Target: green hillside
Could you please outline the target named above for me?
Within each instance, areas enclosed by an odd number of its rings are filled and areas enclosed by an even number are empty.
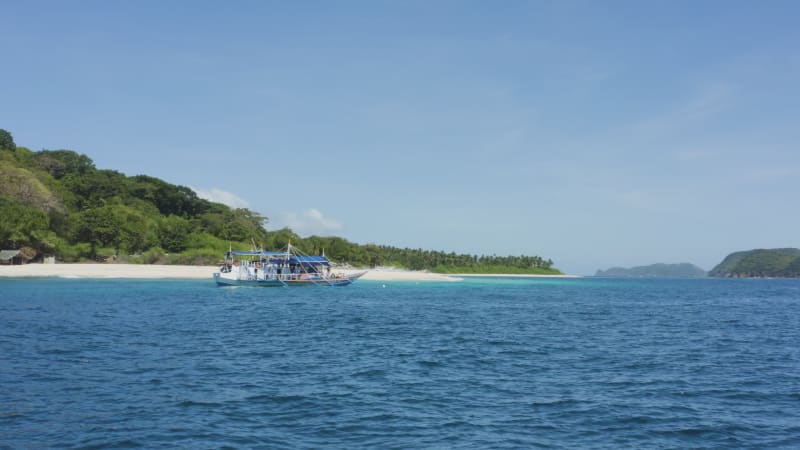
[[[98,169],[88,156],[69,150],[44,150],[36,152],[17,146],[9,132],[0,129],[0,248],[26,248],[26,253],[35,257],[54,255],[61,262],[97,260],[135,263],[216,264],[230,245],[235,249],[250,249],[253,243],[265,249],[284,249],[289,241],[308,255],[324,253],[335,261],[360,266],[393,265],[416,270],[425,269],[444,272],[495,272],[505,269],[520,273],[560,274],[550,260],[537,256],[482,256],[354,243],[338,237],[300,237],[287,228],[268,232],[265,228],[268,219],[244,207],[236,209],[200,198],[191,189],[145,175],[127,176],[114,170]]]
[[[709,276],[718,277],[800,277],[800,249],[794,248],[782,248],[780,249],[759,249],[736,252],[729,255],[718,265],[709,272]]]
[[[599,269],[594,276],[603,277],[625,277],[648,278],[700,278],[706,276],[706,272],[702,269],[690,263],[669,264],[659,263],[650,265],[628,268],[614,267],[604,271]]]

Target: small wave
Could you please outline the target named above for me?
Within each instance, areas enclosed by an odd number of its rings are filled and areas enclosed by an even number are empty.
[[[450,428],[468,426],[470,425],[470,423],[462,420],[452,420],[441,424],[441,427],[446,428]]]
[[[295,394],[278,395],[268,394],[257,394],[255,395],[248,396],[243,399],[244,402],[261,403],[280,403],[297,402],[309,400],[309,398],[303,395]]]
[[[83,446],[80,448],[87,449],[93,449],[101,450],[99,449],[120,448],[140,448],[144,445],[134,440],[128,439],[123,440],[116,441],[110,442],[100,442],[100,443]]]
[[[72,350],[55,348],[53,349],[42,350],[40,353],[44,355],[68,355],[73,354],[80,353],[80,350]]]
[[[621,418],[617,421],[627,424],[634,424],[638,425],[651,423],[658,420],[652,417],[641,415],[632,416]]]
[[[508,340],[498,339],[490,339],[485,341],[486,344],[492,346],[498,346],[515,345],[518,343],[513,341]]]
[[[217,402],[208,402],[188,400],[183,400],[176,405],[183,408],[196,407],[218,407],[223,405]]]
[[[260,394],[256,395],[250,396],[244,398],[244,401],[249,402],[266,402],[271,401],[274,397],[275,396],[264,394]]]
[[[390,423],[398,419],[397,415],[390,413],[376,413],[378,414],[369,415],[360,419],[366,421],[371,421],[383,423]]]
[[[543,400],[532,402],[530,406],[537,407],[552,407],[561,406],[574,405],[580,403],[576,400],[572,399],[554,399],[552,400]]]
[[[440,361],[420,360],[422,361],[418,361],[418,364],[425,367],[438,367],[443,365]]]
[[[386,371],[382,369],[368,369],[366,370],[360,371],[352,373],[352,376],[357,377],[367,377],[367,378],[383,376],[386,374]]]
[[[282,403],[297,402],[301,401],[306,400],[306,396],[294,394],[290,394],[288,395],[280,395],[272,396],[271,401],[278,403]]]
[[[683,429],[676,430],[677,434],[693,437],[699,436],[715,431],[711,429],[705,428],[687,428]]]

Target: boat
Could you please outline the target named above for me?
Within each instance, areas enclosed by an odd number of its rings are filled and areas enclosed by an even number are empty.
[[[367,272],[365,271],[352,274],[336,273],[331,272],[331,262],[324,256],[312,256],[300,254],[289,242],[286,251],[266,251],[262,250],[238,251],[229,250],[224,256],[224,262],[221,266],[219,272],[214,273],[213,277],[218,286],[248,286],[271,287],[316,286],[344,286],[349,285]]]

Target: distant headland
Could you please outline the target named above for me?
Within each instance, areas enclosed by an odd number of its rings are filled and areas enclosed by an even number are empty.
[[[601,277],[647,278],[697,278],[706,277],[706,271],[690,263],[683,263],[673,264],[657,263],[651,265],[631,267],[632,268],[613,267],[607,270],[598,270],[594,276]]]
[[[759,278],[769,277],[780,278],[795,278],[800,277],[800,249],[794,248],[779,248],[777,249],[757,249],[732,253],[708,273],[712,277]]]
[[[757,249],[746,251],[740,251],[729,254],[725,259],[707,273],[702,269],[690,263],[670,264],[659,263],[650,265],[627,268],[615,267],[605,270],[598,270],[594,276],[601,277],[647,278],[700,278],[704,277],[729,278],[800,278],[800,248],[779,248],[777,249]]]

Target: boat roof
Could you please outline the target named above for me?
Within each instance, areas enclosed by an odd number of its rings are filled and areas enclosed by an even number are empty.
[[[283,253],[284,258],[274,258],[270,259],[270,263],[277,263],[300,264],[304,266],[319,265],[325,266],[329,266],[330,264],[329,260],[325,257],[319,256],[296,256],[294,255],[287,259]]]
[[[330,262],[326,257],[322,256],[289,255],[285,252],[254,250],[256,251],[230,251],[229,254],[236,256],[247,256],[270,257],[269,262],[276,264],[301,264],[304,266],[316,265],[329,266]]]
[[[233,255],[240,256],[263,256],[261,255],[269,256],[286,255],[286,252],[267,251],[259,250],[254,251],[234,251],[228,252]]]

